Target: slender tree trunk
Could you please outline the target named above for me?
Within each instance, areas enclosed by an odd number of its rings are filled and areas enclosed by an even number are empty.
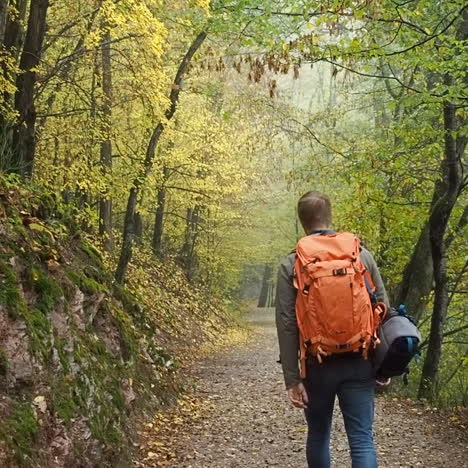
[[[0,44],[3,45],[3,53],[13,58],[15,62],[18,60],[22,43],[23,33],[23,25],[25,21],[27,8],[27,0],[9,0],[11,1],[2,3],[1,9],[0,27],[2,30]],[[4,171],[11,171],[14,165],[13,162],[14,158],[13,135],[14,122],[12,116],[14,109],[14,96],[9,90],[4,89],[0,101],[5,112],[0,112],[0,135],[2,150],[1,166],[0,169]],[[6,61],[2,61],[0,68],[1,79],[10,84],[16,83],[16,78],[15,73],[12,67],[8,65]],[[18,12],[18,14],[11,14],[12,11]]]
[[[161,136],[165,128],[165,122],[160,122],[154,129],[148,145],[144,162],[143,167],[138,177],[135,179],[128,198],[124,226],[122,248],[115,276],[117,283],[124,283],[129,263],[132,257],[132,247],[135,235],[134,217],[137,206],[138,196],[142,185],[150,173],[152,169],[157,147]],[[207,36],[207,32],[201,32],[195,39],[189,48],[180,65],[173,83],[172,90],[170,96],[170,105],[165,114],[167,122],[172,119],[177,109],[181,89],[182,81],[187,72],[192,59],[195,54],[201,47]]]
[[[102,84],[104,99],[102,108],[103,130],[105,138],[101,143],[100,156],[101,169],[106,181],[110,183],[112,171],[112,144],[111,140],[112,118],[112,104],[113,100],[112,89],[112,72],[110,42],[110,32],[105,35],[101,48],[102,54]],[[112,225],[112,200],[109,186],[106,193],[101,196],[99,210],[99,233],[103,240],[104,249],[110,252],[113,248]]]
[[[186,215],[186,225],[184,235],[184,241],[179,255],[182,266],[183,265],[185,269],[187,265],[187,259],[190,247],[193,216],[194,208],[187,208]]]
[[[137,199],[139,187],[132,187],[128,198],[124,223],[123,243],[115,276],[118,283],[122,284],[125,279],[129,263],[132,257],[133,251],[133,243],[135,235],[135,215],[137,203]]]
[[[266,302],[266,307],[271,308],[269,307],[274,307],[275,301],[275,286],[273,282],[271,280],[268,289],[268,294],[267,296],[268,298]]]
[[[24,28],[23,26],[26,22],[28,0],[11,0],[9,3],[9,7],[5,24],[5,29],[3,42],[7,51],[11,53],[13,57],[19,60],[24,38]],[[10,14],[13,9],[18,13]]]
[[[134,223],[135,241],[140,245],[142,245],[143,241],[144,224],[142,216],[139,212],[136,212],[134,218]]]
[[[267,306],[268,294],[273,273],[272,265],[265,265],[265,267],[262,281],[262,285],[259,298],[257,307],[262,308],[268,307]]]
[[[153,251],[156,256],[161,257],[162,253],[162,241],[164,225],[164,214],[166,199],[166,190],[163,186],[158,189],[157,200],[157,204],[155,216],[155,220],[153,233],[152,246]]]
[[[445,193],[436,203],[430,217],[429,224],[429,233],[433,264],[435,285],[434,302],[428,348],[423,367],[418,397],[432,400],[437,394],[437,377],[442,351],[443,333],[449,302],[447,264],[446,245],[444,237],[450,216],[459,194],[462,181],[461,158],[464,153],[466,145],[466,138],[462,136],[457,138],[453,135],[459,127],[457,120],[455,104],[448,102],[444,104],[445,152],[445,158],[442,164],[442,170],[446,187]],[[450,85],[452,80],[448,80]]]
[[[36,114],[34,99],[34,88],[36,81],[36,73],[35,69],[40,62],[46,24],[46,17],[49,4],[48,0],[32,0],[30,6],[27,31],[19,66],[21,71],[16,80],[17,91],[15,95],[15,108],[18,113],[18,122],[14,129],[13,136],[14,160],[14,170],[27,177],[32,175],[35,154],[36,140],[35,130]]]
[[[199,216],[201,208],[198,204],[193,208],[187,208],[187,219],[183,245],[180,254],[181,262],[185,270],[189,280],[193,279],[196,267],[196,260],[195,249],[198,236],[198,229],[200,220]]]
[[[197,269],[198,263],[196,252],[196,248],[199,235],[199,229],[201,221],[200,217],[200,213],[202,209],[200,206],[196,206],[194,210],[192,221],[191,232],[191,240],[190,244],[187,270],[189,279],[193,280]]]
[[[3,44],[4,39],[7,21],[9,4],[9,0],[5,0],[1,2],[0,3],[0,44]]]
[[[169,173],[168,167],[163,167],[163,181],[161,186],[159,187],[157,195],[157,204],[155,216],[155,220],[153,233],[152,246],[153,251],[156,256],[161,257],[162,255],[162,240],[164,228],[164,214],[166,203],[166,192],[165,183],[167,180]]]

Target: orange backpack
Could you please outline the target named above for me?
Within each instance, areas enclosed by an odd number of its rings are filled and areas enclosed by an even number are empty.
[[[316,357],[322,363],[322,357],[327,355],[354,351],[361,352],[366,359],[368,351],[378,343],[377,330],[386,312],[386,305],[375,301],[375,289],[371,277],[360,260],[360,240],[351,233],[338,233],[329,235],[310,235],[301,239],[297,245],[294,271],[295,275],[294,284],[298,291],[296,302],[296,313],[300,336],[301,377],[305,378],[305,361],[308,354]]]

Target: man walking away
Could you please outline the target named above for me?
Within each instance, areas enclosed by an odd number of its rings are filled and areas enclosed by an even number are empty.
[[[382,317],[364,302],[369,301],[368,294],[373,295],[374,300],[388,305],[388,299],[378,268],[370,252],[360,247],[359,240],[351,234],[339,234],[331,229],[332,212],[329,198],[323,194],[311,191],[302,196],[298,203],[298,215],[306,235],[299,243],[296,252],[292,253],[281,263],[278,276],[276,303],[276,321],[282,367],[289,400],[295,407],[304,409],[308,425],[306,453],[309,468],[330,468],[330,437],[333,409],[336,395],[341,409],[350,448],[353,468],[377,468],[377,460],[373,438],[374,397],[375,379],[372,365],[367,356],[376,339],[375,330]],[[355,310],[358,294],[362,304]],[[295,309],[303,304],[303,314]],[[299,365],[298,354],[300,354],[303,370]],[[358,334],[348,338],[353,333],[358,329]],[[342,261],[348,262],[342,267]],[[373,283],[372,291],[369,283]]]

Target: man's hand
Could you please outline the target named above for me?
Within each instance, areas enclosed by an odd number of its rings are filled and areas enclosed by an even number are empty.
[[[376,381],[377,386],[380,387],[387,387],[391,382],[391,378],[377,378]]]
[[[292,405],[298,408],[304,409],[307,408],[308,402],[308,398],[306,390],[302,383],[298,383],[288,389],[288,398]]]

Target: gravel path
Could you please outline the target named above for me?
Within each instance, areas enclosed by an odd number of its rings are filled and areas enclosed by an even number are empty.
[[[209,468],[306,467],[304,445],[306,428],[302,412],[290,407],[286,400],[280,367],[276,362],[278,352],[271,310],[256,313],[252,320],[257,332],[251,344],[231,348],[216,356],[200,363],[194,371],[196,383],[195,392],[203,408],[192,421],[188,420],[174,432],[170,445],[171,459],[164,463],[149,460],[137,466],[168,466],[188,468]],[[462,430],[451,426],[447,419],[429,409],[411,402],[387,397],[381,397],[377,399],[375,428],[380,467],[468,467],[468,437]],[[334,421],[332,457],[335,467],[350,467],[347,443],[341,416],[337,410]]]

